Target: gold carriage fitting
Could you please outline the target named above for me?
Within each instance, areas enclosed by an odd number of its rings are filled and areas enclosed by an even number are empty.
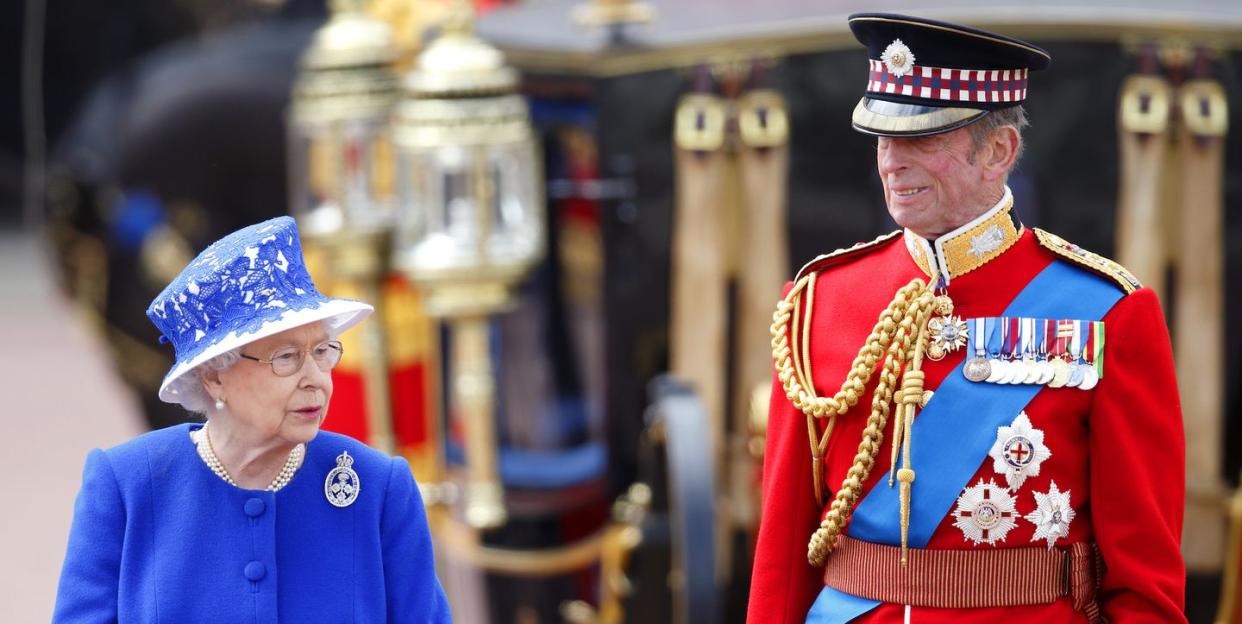
[[[390,26],[364,13],[360,0],[333,0],[331,18],[315,34],[303,56],[287,117],[290,211],[299,223],[307,250],[308,261],[327,278],[325,290],[339,296],[372,302],[383,311],[381,282],[388,272],[387,250],[394,204],[392,150],[388,134],[390,116],[398,96],[397,77],[390,67],[397,55]],[[365,387],[367,443],[386,452],[394,452],[386,331],[382,321],[367,324],[345,351],[348,355],[342,365],[342,373],[360,373]]]

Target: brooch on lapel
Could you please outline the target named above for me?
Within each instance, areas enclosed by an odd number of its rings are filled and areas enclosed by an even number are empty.
[[[360,490],[360,480],[358,474],[352,468],[354,459],[344,450],[336,459],[336,466],[327,475],[324,486],[325,495],[329,503],[339,508],[348,507],[356,501]]]

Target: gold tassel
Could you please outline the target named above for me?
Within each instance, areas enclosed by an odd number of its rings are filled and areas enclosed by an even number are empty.
[[[917,318],[918,335],[914,342],[914,352],[908,367],[902,377],[901,399],[899,405],[899,416],[895,427],[901,425],[902,468],[896,472],[901,485],[899,493],[901,536],[901,566],[906,566],[908,562],[908,540],[912,486],[916,476],[912,466],[911,448],[913,418],[923,402],[925,374],[920,370],[928,339],[927,325],[931,305],[919,310]]]
[[[899,492],[901,512],[901,541],[900,562],[903,568],[908,564],[908,547],[909,513],[911,494],[911,485],[915,478],[915,472],[908,468],[903,468],[898,471],[898,479],[901,483]]]
[[[810,442],[810,447],[812,458],[812,469],[814,492],[817,503],[822,510],[824,503],[824,488],[822,466],[822,460],[823,454],[820,450],[817,441],[819,437],[816,430],[814,418],[807,415],[808,438]]]
[[[915,472],[912,468],[911,449],[912,427],[915,407],[919,399],[923,382],[923,372],[918,370],[908,370],[903,376],[902,400],[899,404],[895,427],[901,426],[903,434],[893,440],[895,450],[899,440],[902,451],[902,468],[897,470],[895,461],[890,475],[895,474],[900,484],[899,494],[901,533],[901,566],[907,565],[908,537],[912,483],[915,479]]]
[[[888,480],[888,487],[893,488],[899,451],[901,447],[905,424],[905,420],[903,416],[904,394],[904,388],[894,392],[894,404],[898,406],[898,411],[897,416],[894,421],[894,428],[893,437],[890,444],[891,448],[890,457],[890,470]]]

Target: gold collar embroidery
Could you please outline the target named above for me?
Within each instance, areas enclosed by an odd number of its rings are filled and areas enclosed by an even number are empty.
[[[1007,186],[1003,197],[994,207],[970,222],[930,242],[907,229],[904,233],[906,246],[913,259],[926,275],[942,277],[945,286],[954,278],[963,275],[983,265],[1002,254],[1018,241],[1023,228],[1012,215],[1013,198]]]

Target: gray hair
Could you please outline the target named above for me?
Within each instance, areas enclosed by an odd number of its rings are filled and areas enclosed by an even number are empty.
[[[175,392],[179,403],[189,412],[205,416],[214,403],[203,384],[203,375],[209,371],[222,371],[231,367],[241,359],[241,347],[220,354],[210,359],[180,376],[170,384],[169,388]]]
[[[977,121],[967,126],[972,140],[972,152],[969,160],[973,163],[974,156],[991,137],[996,130],[1005,126],[1011,126],[1017,130],[1019,137],[1019,146],[1013,162],[1015,167],[1024,152],[1026,142],[1022,140],[1023,130],[1030,125],[1025,109],[1019,105],[987,112]]]

